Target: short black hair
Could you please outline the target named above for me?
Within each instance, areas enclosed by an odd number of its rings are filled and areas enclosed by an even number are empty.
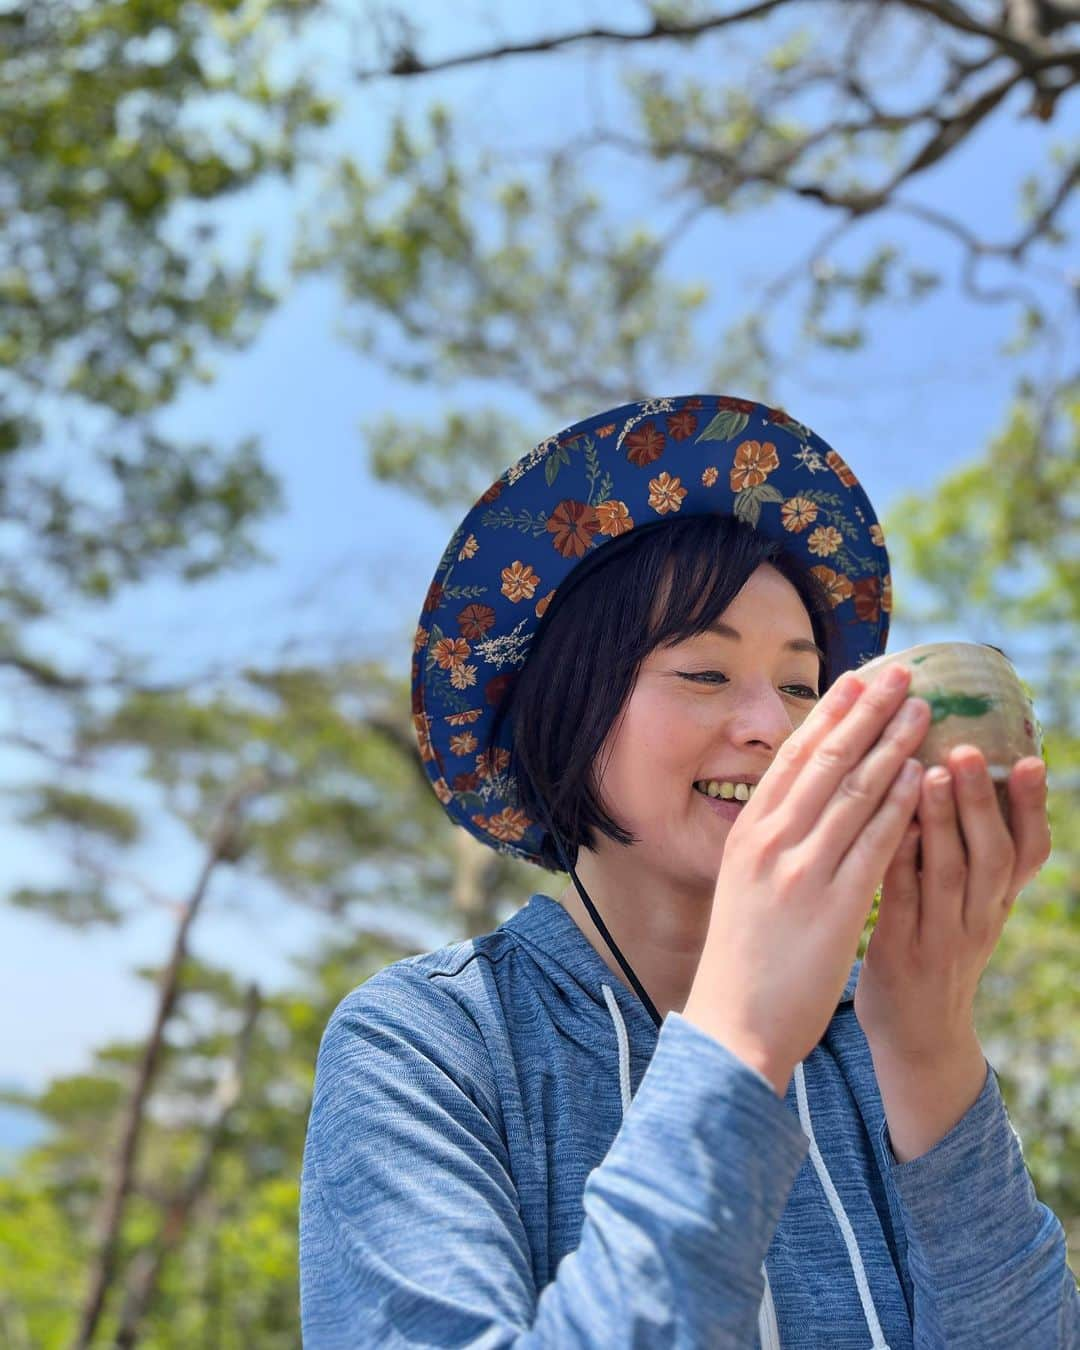
[[[625,846],[637,841],[602,808],[590,778],[593,761],[631,693],[642,661],[656,648],[686,640],[704,631],[721,615],[761,564],[770,564],[794,586],[809,613],[815,641],[826,657],[818,664],[821,694],[843,673],[838,629],[826,588],[801,560],[743,520],[724,515],[696,515],[647,523],[611,540],[584,559],[558,588],[537,629],[528,658],[512,684],[494,722],[490,744],[494,745],[506,717],[513,724],[510,769],[517,783],[517,806],[545,827],[539,850],[544,868],[558,872],[567,870],[546,823],[557,829],[572,865],[576,866],[579,848],[593,848],[597,830]],[[669,601],[661,614],[654,613],[657,593],[670,573]]]

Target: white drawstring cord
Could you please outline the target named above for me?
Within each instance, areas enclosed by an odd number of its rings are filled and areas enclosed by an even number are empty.
[[[872,1340],[871,1350],[889,1350],[881,1328],[870,1292],[861,1256],[852,1227],[823,1159],[814,1134],[809,1108],[803,1066],[801,1062],[795,1066],[796,1091],[800,1123],[808,1139],[811,1160],[841,1231]]]

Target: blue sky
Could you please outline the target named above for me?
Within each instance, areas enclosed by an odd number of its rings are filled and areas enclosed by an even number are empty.
[[[405,673],[416,615],[453,523],[367,474],[360,425],[391,409],[423,418],[482,391],[408,387],[344,343],[335,331],[346,311],[332,282],[316,278],[297,285],[248,351],[215,358],[216,383],[188,391],[165,419],[170,430],[191,437],[215,435],[227,442],[255,433],[284,486],[287,509],[259,530],[273,565],[190,589],[157,582],[125,595],[108,613],[71,613],[53,638],[59,651],[104,630],[149,656],[154,673],[174,674],[272,657],[288,642],[298,656],[332,652],[383,655]],[[882,517],[903,492],[930,491],[935,480],[978,454],[1002,421],[1012,377],[997,350],[1014,328],[1010,312],[971,305],[951,283],[941,294],[914,309],[881,311],[869,352],[798,366],[778,388],[778,401],[821,434],[849,460]],[[132,966],[165,959],[173,923],[150,909],[119,931],[73,933],[23,912],[0,908],[0,1078],[40,1087],[50,1075],[84,1068],[91,1048],[112,1038],[140,1036],[150,1022],[151,992],[130,974]],[[558,59],[527,58],[493,69],[471,68],[426,81],[354,88],[333,141],[365,158],[376,153],[392,109],[419,111],[436,92],[457,109],[472,138],[512,155],[576,126],[600,104],[617,109],[620,57],[579,53]],[[758,213],[704,219],[683,239],[671,263],[674,276],[709,281],[712,298],[700,329],[706,341],[750,307],[761,284],[804,254],[831,220],[809,204],[781,202]],[[993,240],[1017,231],[1017,186],[1024,173],[1043,168],[1047,130],[1041,124],[999,118],[988,131],[910,189],[907,196],[949,210]],[[274,987],[290,979],[290,957],[307,949],[327,926],[232,877],[214,890],[193,942],[196,952]],[[560,30],[600,16],[630,28],[636,11],[624,5],[456,6],[413,6],[430,54],[473,46],[501,27],[505,34]],[[230,239],[262,231],[276,260],[286,256],[292,217],[319,200],[313,175],[291,192],[271,185],[232,205],[224,217]],[[911,247],[912,260],[955,276],[957,246],[922,224],[891,218],[858,236],[855,257],[886,237]],[[141,852],[139,863],[158,888],[180,898],[196,877],[200,856],[189,840],[166,831]],[[606,158],[593,169],[595,185],[632,219],[650,218],[648,187],[627,164]],[[8,885],[51,876],[51,859],[39,840],[8,825],[1,829]],[[383,914],[432,947],[452,934],[401,915]],[[667,372],[659,394],[703,392],[694,372]],[[972,632],[961,615],[946,636],[1013,643],[1001,633]],[[752,50],[733,43],[724,75],[741,59],[752,77]],[[917,640],[897,623],[889,648]],[[329,46],[320,55],[339,73],[342,53]],[[901,605],[907,579],[893,576]],[[537,436],[557,429],[536,418]]]

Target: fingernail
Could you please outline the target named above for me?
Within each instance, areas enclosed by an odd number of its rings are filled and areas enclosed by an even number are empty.
[[[922,704],[926,701],[917,699],[911,699],[905,703],[897,715],[900,723],[905,726],[914,726],[923,716]]]

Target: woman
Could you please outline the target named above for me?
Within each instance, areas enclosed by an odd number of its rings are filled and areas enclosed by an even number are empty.
[[[572,878],[558,898],[538,893],[493,933],[392,964],[344,999],[329,1022],[319,1054],[302,1178],[300,1298],[308,1350],[363,1346],[829,1347],[838,1350],[968,1347],[1043,1350],[1078,1345],[1080,1315],[1060,1222],[1037,1198],[970,1016],[976,985],[1014,899],[1050,851],[1041,761],[1021,760],[1009,781],[1015,834],[1009,838],[979,751],[954,751],[957,785],[938,800],[913,755],[929,724],[929,705],[882,680],[864,692],[856,668],[885,650],[891,601],[887,553],[873,509],[844,460],[786,413],[741,399],[704,397],[649,400],[595,416],[544,442],[503,474],[454,532],[427,596],[415,640],[413,721],[432,785],[452,819],[488,845]],[[884,878],[880,917],[865,962],[853,961],[875,889]]]

